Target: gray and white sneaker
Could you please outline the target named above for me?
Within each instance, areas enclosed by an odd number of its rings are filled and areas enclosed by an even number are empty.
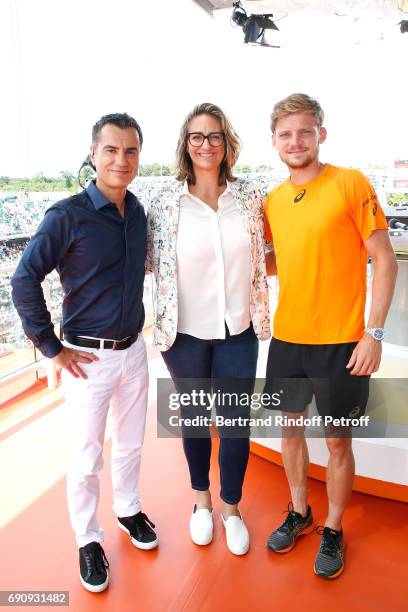
[[[311,508],[309,505],[306,517],[303,517],[300,513],[293,511],[293,505],[290,501],[288,505],[287,515],[283,523],[275,530],[270,534],[268,541],[268,547],[276,553],[285,553],[290,551],[294,546],[298,537],[304,535],[312,533],[314,527]]]
[[[320,548],[315,560],[314,571],[316,575],[326,579],[334,579],[340,576],[344,569],[344,545],[343,530],[339,531],[326,527],[318,527],[316,531],[322,538]]]

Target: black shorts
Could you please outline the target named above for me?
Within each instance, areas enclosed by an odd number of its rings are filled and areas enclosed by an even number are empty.
[[[279,392],[281,400],[278,410],[293,413],[302,413],[311,402],[314,394],[318,412],[320,416],[331,416],[335,418],[358,418],[364,415],[369,395],[369,376],[352,376],[346,366],[357,343],[356,342],[336,344],[315,345],[290,343],[272,338],[269,349],[266,374],[266,382],[264,392],[270,394]]]

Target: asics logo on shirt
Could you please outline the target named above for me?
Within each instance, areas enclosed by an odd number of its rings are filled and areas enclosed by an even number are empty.
[[[294,203],[297,203],[301,201],[304,196],[306,192],[306,189],[304,189],[298,193],[294,199]]]

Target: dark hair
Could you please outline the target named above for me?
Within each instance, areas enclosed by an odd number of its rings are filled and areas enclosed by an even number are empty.
[[[103,127],[108,124],[114,125],[122,129],[133,128],[137,131],[139,138],[140,148],[142,148],[143,141],[143,137],[141,129],[139,125],[134,118],[130,116],[126,113],[114,113],[102,116],[95,124],[92,129],[92,144],[95,148],[98,143],[100,133]]]
[[[223,185],[226,179],[231,182],[236,180],[232,173],[232,169],[239,155],[240,147],[240,140],[224,112],[217,106],[211,103],[203,103],[196,106],[186,117],[181,128],[176,153],[176,179],[180,181],[188,180],[187,182],[194,185],[196,182],[193,166],[188,150],[188,131],[191,120],[196,117],[205,114],[212,116],[219,121],[224,137],[225,154],[220,168],[219,181],[219,185]]]

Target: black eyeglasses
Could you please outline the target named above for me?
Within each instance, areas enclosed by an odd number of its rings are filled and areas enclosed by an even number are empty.
[[[221,132],[213,132],[206,135],[200,132],[193,132],[188,134],[188,141],[192,147],[197,147],[202,146],[206,138],[210,145],[214,147],[220,147],[224,142],[224,134]]]

